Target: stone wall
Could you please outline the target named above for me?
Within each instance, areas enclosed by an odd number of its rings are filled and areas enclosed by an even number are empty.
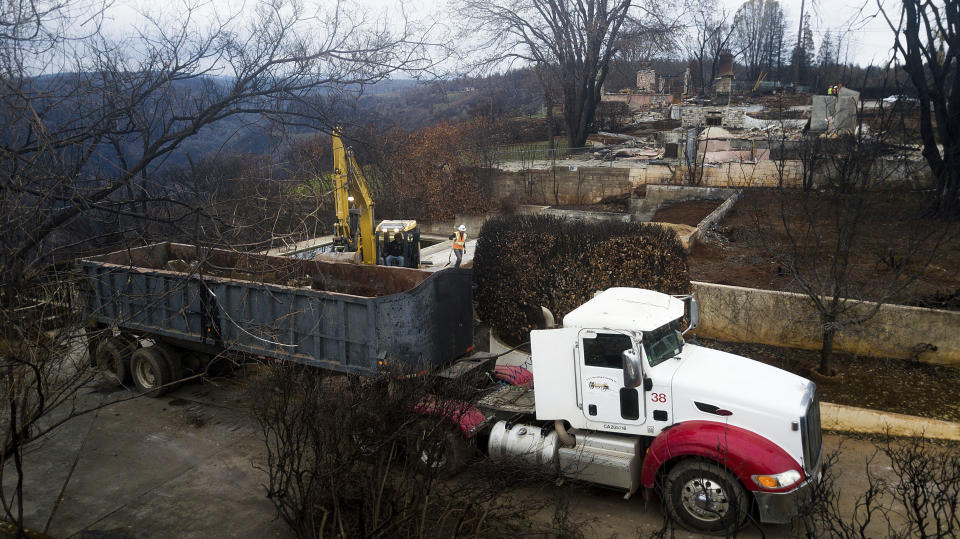
[[[689,106],[682,106],[680,114],[681,123],[684,128],[707,126],[707,117],[719,118],[721,127],[736,129],[742,129],[745,124],[746,108],[737,106]]]
[[[636,87],[639,92],[651,93],[656,91],[656,72],[652,69],[642,69],[637,72],[636,79]]]
[[[700,325],[696,331],[700,336],[738,342],[747,342],[816,350],[821,347],[818,316],[808,297],[801,294],[755,289],[700,282],[692,282],[700,308]],[[882,305],[875,316],[862,324],[844,328],[836,337],[835,346],[837,350],[860,355],[920,360],[933,363],[960,364],[960,312],[896,305]],[[928,350],[917,356],[918,351],[928,348],[927,345],[935,346],[937,350]],[[862,308],[869,309],[873,304],[866,302]]]

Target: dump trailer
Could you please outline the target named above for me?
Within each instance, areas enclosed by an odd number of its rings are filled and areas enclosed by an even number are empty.
[[[388,369],[395,374],[436,370],[471,350],[473,335],[470,271],[452,269],[429,273],[409,269],[310,261],[169,243],[160,243],[80,260],[79,269],[85,277],[86,313],[97,326],[113,329],[113,336],[95,344],[93,356],[100,366],[125,382],[131,379],[139,389],[158,395],[176,376],[197,368],[198,358],[226,350],[310,365],[344,373],[375,376]]]

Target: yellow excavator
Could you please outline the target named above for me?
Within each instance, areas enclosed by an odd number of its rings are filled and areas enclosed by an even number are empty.
[[[337,221],[334,225],[333,251],[319,256],[323,260],[342,261],[375,265],[384,263],[387,246],[399,232],[402,238],[403,254],[403,267],[418,268],[420,260],[420,230],[416,220],[385,220],[374,226],[374,202],[368,185],[351,148],[345,147],[341,137],[342,129],[338,127],[332,132],[334,161],[333,186]]]

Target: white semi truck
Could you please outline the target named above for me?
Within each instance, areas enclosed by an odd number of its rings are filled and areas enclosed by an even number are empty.
[[[817,387],[805,378],[741,357],[684,342],[684,332],[697,325],[698,311],[694,300],[641,289],[612,287],[565,315],[562,326],[530,332],[532,384],[490,385],[474,402],[457,402],[440,414],[454,423],[438,449],[443,458],[424,460],[418,433],[410,432],[408,450],[417,461],[453,472],[471,442],[495,459],[514,458],[529,466],[550,468],[568,477],[633,492],[658,490],[673,519],[693,531],[721,533],[741,525],[749,515],[770,523],[788,522],[808,500],[820,474],[821,440]],[[164,243],[84,259],[77,264],[88,279],[86,309],[92,325],[91,358],[105,371],[151,396],[160,396],[186,374],[202,368],[204,357],[227,350],[368,377],[382,376],[385,364],[397,372],[430,373],[440,379],[472,379],[483,368],[492,368],[494,357],[472,355],[471,271],[448,268],[432,274],[411,269],[298,260]],[[425,405],[424,412],[436,415],[437,407]]]
[[[480,401],[481,408],[511,401],[522,416],[495,422],[487,441],[491,459],[518,458],[533,466],[557,467],[565,476],[625,490],[628,498],[639,489],[657,489],[673,519],[690,530],[719,534],[742,525],[749,514],[766,523],[788,523],[809,502],[821,465],[821,433],[816,386],[811,381],[757,361],[684,342],[682,327],[686,304],[690,306],[690,328],[698,323],[697,303],[653,291],[629,288],[611,288],[599,294],[563,317],[562,327],[531,331],[532,399],[525,401],[500,391]]]

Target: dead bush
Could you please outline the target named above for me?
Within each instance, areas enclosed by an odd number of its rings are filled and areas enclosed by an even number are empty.
[[[960,453],[956,445],[924,439],[903,439],[886,436],[875,443],[877,452],[867,458],[863,471],[867,479],[867,487],[859,492],[851,492],[842,477],[842,473],[859,473],[859,470],[842,470],[837,466],[839,450],[825,456],[822,480],[815,493],[815,506],[797,524],[807,536],[859,539],[882,536],[900,538],[937,538],[956,537],[960,524]],[[843,509],[841,501],[855,499],[852,511]]]
[[[522,494],[518,489],[531,487],[520,470],[504,470],[487,461],[476,465],[477,449],[447,417],[471,411],[462,402],[475,389],[464,385],[439,387],[426,380],[369,379],[329,374],[314,368],[286,365],[271,365],[261,383],[253,388],[254,410],[267,447],[267,493],[279,515],[299,537],[465,537],[555,533],[554,527],[573,528],[568,514],[538,526],[528,516],[546,508],[550,502]],[[460,464],[467,467],[459,477],[449,478]]]

